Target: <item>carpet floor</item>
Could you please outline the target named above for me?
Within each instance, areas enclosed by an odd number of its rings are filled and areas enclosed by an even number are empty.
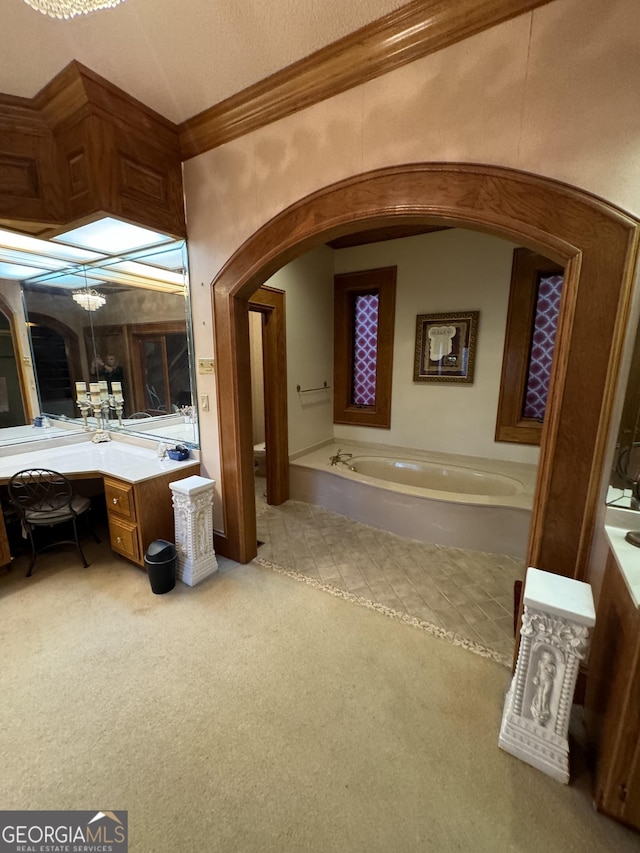
[[[0,799],[3,809],[127,809],[131,852],[152,853],[239,851],[264,853],[422,851],[628,853],[640,850],[639,836],[594,812],[589,793],[589,777],[579,741],[572,744],[572,784],[565,787],[497,748],[498,732],[509,672],[499,664],[371,610],[330,595],[256,563],[243,566],[221,559],[219,573],[192,589],[179,583],[168,595],[153,596],[144,573],[112,555],[108,546],[87,542],[90,569],[81,569],[75,553],[40,556],[32,579],[23,578],[23,557],[0,580],[2,663],[0,671],[1,764]]]

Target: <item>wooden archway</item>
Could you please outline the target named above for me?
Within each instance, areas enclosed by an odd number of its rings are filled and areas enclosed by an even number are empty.
[[[252,293],[283,265],[316,245],[357,230],[392,224],[430,223],[480,229],[530,247],[565,265],[566,273],[528,549],[528,564],[580,579],[585,575],[594,523],[612,403],[630,297],[638,240],[638,222],[627,214],[585,192],[551,180],[504,168],[470,164],[417,164],[384,169],[349,178],[302,199],[268,222],[242,245],[212,282],[216,343],[222,486],[225,533],[216,540],[219,552],[244,563],[257,554],[253,481],[247,304]]]

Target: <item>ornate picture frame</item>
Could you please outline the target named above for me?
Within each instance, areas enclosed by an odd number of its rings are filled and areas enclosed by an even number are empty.
[[[464,312],[425,314],[417,315],[414,372],[414,382],[473,383],[479,310]]]

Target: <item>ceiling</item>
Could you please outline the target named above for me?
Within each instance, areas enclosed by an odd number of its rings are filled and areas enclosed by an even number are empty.
[[[75,59],[177,124],[405,4],[406,0],[359,0],[353,4],[335,0],[126,0],[117,7],[63,21],[51,19],[31,9],[23,0],[3,0],[0,33],[0,93],[31,98],[71,61]]]

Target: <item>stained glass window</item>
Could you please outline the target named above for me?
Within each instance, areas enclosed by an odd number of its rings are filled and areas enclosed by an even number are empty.
[[[354,320],[353,383],[352,404],[360,406],[375,406],[376,386],[377,351],[379,299],[378,293],[373,294],[357,294],[354,300]]]
[[[563,275],[541,275],[538,284],[534,316],[532,342],[530,352],[523,410],[523,417],[543,421],[546,407],[553,354],[563,282]]]

